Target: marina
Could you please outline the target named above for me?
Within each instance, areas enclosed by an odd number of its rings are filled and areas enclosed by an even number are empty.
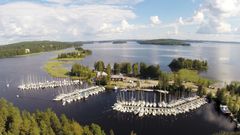
[[[160,102],[157,106],[156,103],[149,103],[144,101],[140,101],[134,102],[136,101],[128,102],[124,102],[118,101],[118,102],[114,104],[113,109],[114,110],[125,113],[125,112],[132,113],[141,117],[145,115],[154,115],[152,116],[161,115],[166,115],[164,116],[172,115],[176,116],[177,114],[186,113],[190,111],[198,108],[207,103],[205,98],[201,98],[197,96],[196,96],[194,97],[193,97],[182,99],[174,103],[168,104],[167,104],[163,102],[163,106],[159,105],[161,104]]]
[[[56,78],[52,78],[41,69],[42,65],[49,59],[56,57],[56,54],[52,52],[28,57],[1,59],[0,63],[1,69],[1,82],[0,86],[1,96],[5,98],[23,110],[34,112],[37,110],[44,110],[50,108],[59,115],[64,114],[82,124],[98,123],[98,124],[103,126],[106,131],[113,129],[115,134],[126,135],[130,133],[133,129],[138,135],[143,135],[150,134],[154,135],[159,133],[168,135],[183,134],[188,135],[192,134],[197,135],[210,135],[219,131],[232,131],[235,127],[235,123],[231,122],[226,116],[216,110],[216,104],[213,102],[203,105],[193,111],[189,111],[188,113],[182,113],[178,115],[158,115],[154,116],[149,114],[139,117],[138,114],[116,111],[111,108],[116,103],[117,99],[120,101],[120,96],[119,96],[121,88],[118,86],[115,87],[116,91],[106,91],[96,96],[87,97],[87,101],[72,101],[69,105],[66,101],[65,106],[62,105],[62,101],[53,102],[53,100],[59,93],[69,93],[78,88],[78,86],[61,87],[40,89],[36,90],[19,90],[18,87],[21,84],[33,83],[51,81],[55,80],[59,81],[60,79]],[[234,63],[222,63],[218,62],[219,55],[223,55],[219,52],[226,50],[225,46],[217,44],[215,45],[204,43],[200,45],[195,43],[190,47],[174,47],[138,45],[134,43],[128,43],[128,45],[114,45],[110,44],[92,45],[84,45],[85,49],[93,50],[94,54],[79,62],[87,66],[93,67],[92,63],[100,59],[103,59],[105,63],[124,62],[127,60],[132,63],[142,61],[152,64],[156,61],[164,71],[168,71],[167,66],[171,60],[170,56],[175,54],[173,50],[178,50],[181,56],[187,55],[194,58],[199,56],[196,55],[205,56],[209,61],[209,69],[206,74],[211,77],[219,79],[224,78],[229,79],[230,74],[232,74],[231,79],[235,80],[240,78],[235,74],[239,69],[239,63],[236,62],[238,57],[230,58]],[[142,101],[154,103],[154,92],[155,94],[155,98],[156,108],[159,108],[158,104],[160,99],[159,92],[150,90],[149,92],[143,92],[145,97],[140,100]],[[170,96],[166,94],[166,101],[164,101],[164,96],[163,92],[161,98],[167,105],[170,101],[179,100],[182,96],[176,96],[180,93],[172,93],[177,95],[172,95],[170,90]],[[235,55],[239,56],[239,47],[234,45],[226,47],[231,51],[231,55]],[[125,101],[130,101],[132,91],[124,92]],[[140,91],[133,91],[136,103],[141,97]],[[186,94],[185,98],[195,96],[195,93]],[[209,45],[217,49],[209,49],[207,45]],[[31,75],[31,80],[24,77]],[[189,53],[183,52],[185,50],[189,50]],[[208,50],[208,52],[203,52],[200,50]],[[123,53],[124,52],[123,48],[129,52]],[[225,71],[232,71],[226,74]],[[157,58],[154,62],[152,58]],[[130,97],[126,98],[129,93]],[[161,54],[161,56],[155,55],[157,54]],[[9,88],[6,84],[10,84]],[[105,52],[109,49],[108,53]],[[165,51],[167,49],[170,51]],[[217,54],[213,56],[212,54]]]
[[[82,99],[86,99],[90,96],[99,94],[101,92],[105,91],[105,88],[100,86],[94,86],[84,89],[78,89],[72,92],[65,94],[61,94],[57,96],[52,100],[57,101],[62,101],[62,105],[65,105],[66,103],[70,103],[74,101],[77,101]]]
[[[28,83],[24,84],[23,82],[23,84],[18,86],[18,89],[23,90],[41,89],[49,88],[53,88],[66,86],[77,85],[81,85],[82,83],[81,81],[77,80],[67,80],[63,79],[65,80],[55,81],[56,80],[52,81],[48,81],[33,83]]]
[[[151,115],[155,116],[158,115],[162,115],[166,116],[168,115],[172,115],[176,116],[178,114],[185,113],[198,108],[207,103],[206,99],[198,96],[193,93],[186,92],[182,92],[176,96],[173,96],[176,94],[171,93],[171,95],[168,91],[160,90],[154,90],[158,93],[156,93],[152,90],[148,89],[142,89],[144,90],[137,91],[137,94],[133,92],[133,90],[127,91],[129,90],[124,90],[120,92],[116,103],[112,106],[113,110],[125,113],[134,113],[134,114],[139,116],[140,117],[147,115]],[[155,98],[158,94],[159,98]]]

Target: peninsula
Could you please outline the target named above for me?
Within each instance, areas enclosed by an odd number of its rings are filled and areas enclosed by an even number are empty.
[[[5,45],[0,46],[0,58],[15,57],[15,56],[26,55],[36,53],[52,51],[64,49],[73,47],[74,46],[78,46],[83,44],[80,42],[68,42],[50,41],[28,41],[26,42],[22,42]]]

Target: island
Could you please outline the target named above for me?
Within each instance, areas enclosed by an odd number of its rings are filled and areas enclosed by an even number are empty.
[[[170,39],[154,39],[152,40],[138,40],[136,41],[140,44],[146,44],[161,45],[175,45],[186,46],[190,46],[190,43],[189,43],[184,40]]]
[[[92,51],[90,50],[85,50],[81,47],[75,47],[75,51],[67,52],[58,54],[57,60],[80,60],[85,57],[92,54]]]
[[[177,71],[181,69],[187,69],[192,70],[203,71],[208,69],[208,64],[206,60],[201,60],[193,59],[195,60],[182,58],[181,57],[179,58],[171,60],[173,61],[169,64],[169,68],[170,67],[172,71]]]
[[[64,49],[73,47],[74,46],[82,45],[82,43],[80,42],[68,42],[50,41],[29,41],[25,42],[22,42],[5,45],[0,46],[0,58],[14,57],[15,56],[26,55],[36,53],[52,51]]]
[[[123,44],[127,43],[127,41],[121,40],[115,40],[117,41],[112,41],[112,44]]]

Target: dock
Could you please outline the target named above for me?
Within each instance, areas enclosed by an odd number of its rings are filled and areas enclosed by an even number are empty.
[[[198,108],[207,103],[205,98],[201,98],[197,96],[193,97],[191,97],[179,100],[175,102],[169,104],[164,102],[158,103],[151,103],[143,101],[133,101],[129,102],[125,101],[118,101],[112,106],[113,110],[125,113],[132,113],[139,116],[140,117],[148,115],[156,116],[157,115],[166,115],[164,116],[171,115],[175,116],[178,114],[185,113]]]
[[[64,106],[66,103],[70,103],[74,101],[77,101],[82,99],[86,99],[90,96],[99,94],[101,92],[105,91],[105,88],[101,86],[94,86],[84,89],[77,89],[74,91],[69,93],[57,95],[53,100],[56,101],[61,101]]]
[[[82,82],[78,80],[63,80],[61,81],[47,81],[34,83],[30,83],[22,84],[18,86],[18,89],[23,90],[27,90],[40,89],[51,88],[62,87],[66,86],[77,85],[82,84]]]

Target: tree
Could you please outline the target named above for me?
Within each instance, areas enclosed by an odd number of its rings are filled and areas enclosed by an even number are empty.
[[[103,61],[97,61],[94,65],[95,70],[103,72],[101,71],[104,71],[105,67],[105,66]]]
[[[179,87],[182,85],[182,79],[180,75],[178,74],[174,74],[174,84]]]
[[[130,63],[127,63],[126,66],[126,74],[129,75],[130,75],[132,71],[132,67]]]
[[[159,83],[160,89],[167,90],[167,89],[169,85],[169,78],[167,74],[166,73],[162,73],[159,79]]]
[[[109,82],[111,78],[111,65],[109,64],[108,63],[106,71],[107,75],[107,81]]]
[[[113,130],[111,128],[110,133],[110,135],[115,135]]]
[[[38,111],[35,113],[30,113],[26,111],[21,111],[10,103],[3,99],[0,99],[0,134],[7,135],[40,135],[105,135],[105,133],[101,128],[100,126],[96,124],[92,124],[90,129],[89,130],[89,126],[85,126],[84,128],[78,123],[74,121],[70,120],[64,115],[61,116],[59,121],[58,116],[48,108],[47,111],[43,112]]]
[[[109,63],[107,66],[106,73],[109,75],[111,75],[111,65]]]
[[[120,69],[120,64],[116,63],[114,63],[114,74],[120,74],[120,71],[121,67]]]
[[[135,77],[139,74],[138,67],[138,63],[134,63],[136,64],[133,64],[132,69],[133,71],[132,72]]]
[[[93,125],[92,123],[90,128],[93,134],[96,135],[105,135],[104,131],[103,131],[99,125],[93,123]]]
[[[146,78],[147,74],[146,72],[147,68],[147,65],[145,63],[141,62],[140,65],[140,75],[142,78]]]

